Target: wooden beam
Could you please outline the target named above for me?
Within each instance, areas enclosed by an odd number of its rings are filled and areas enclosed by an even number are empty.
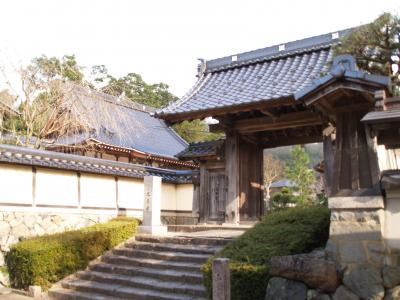
[[[319,125],[323,124],[323,120],[318,114],[308,111],[299,112],[289,113],[281,116],[277,118],[265,117],[253,118],[251,119],[239,120],[233,123],[233,129],[237,130],[242,133],[246,133],[262,131],[275,130],[280,130],[290,128],[294,128],[298,127]]]
[[[275,107],[280,107],[286,105],[292,105],[295,101],[293,96],[281,97],[283,98],[265,100],[257,101],[258,102],[245,103],[237,105],[226,106],[199,110],[180,113],[160,114],[156,114],[157,117],[165,120],[172,124],[186,120],[200,119],[212,116],[213,117],[224,115],[229,113],[233,113],[244,112],[252,110],[257,110]]]
[[[273,118],[277,117],[270,111],[266,109],[262,109],[264,110],[260,110],[261,113],[272,118]]]
[[[283,139],[269,141],[262,144],[263,148],[272,148],[286,146],[301,144],[316,143],[321,142],[323,141],[323,137],[322,133],[319,135],[314,135],[308,136],[298,137]]]

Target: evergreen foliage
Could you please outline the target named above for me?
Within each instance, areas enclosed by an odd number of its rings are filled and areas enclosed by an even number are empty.
[[[349,35],[343,38],[341,44],[335,47],[334,51],[335,55],[344,54],[352,54],[356,59],[357,63],[360,68],[374,74],[379,74],[389,76],[392,80],[395,89],[394,92],[399,93],[400,83],[400,16],[385,12],[377,18],[374,22],[357,28]]]
[[[290,255],[309,252],[316,248],[324,246],[329,236],[330,212],[326,207],[314,206],[312,207],[303,207],[289,208],[275,211],[265,216],[263,220],[226,246],[213,257],[211,257],[203,267],[204,283],[206,287],[208,295],[211,300],[212,290],[212,260],[216,257],[230,258],[231,282],[231,300],[264,299],[267,285],[269,279],[268,268],[268,262],[272,256]]]
[[[296,190],[299,194],[296,198],[299,204],[312,204],[312,186],[315,181],[315,175],[313,169],[309,169],[310,160],[308,155],[302,147],[297,145],[292,148],[291,153],[291,159],[286,162],[286,166],[285,171],[286,178],[290,180],[296,184]]]
[[[106,223],[98,224],[78,230],[49,235],[40,236],[24,240],[12,246],[6,257],[6,262],[10,277],[11,287],[19,289],[25,289],[32,285],[40,285],[43,289],[47,289],[54,283],[68,275],[85,268],[89,262],[135,234],[139,221],[132,218],[122,217],[118,217]]]

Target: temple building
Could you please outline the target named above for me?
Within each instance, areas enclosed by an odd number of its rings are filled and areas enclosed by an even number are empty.
[[[69,153],[123,162],[135,163],[148,166],[178,169],[192,169],[198,167],[194,163],[181,161],[174,156],[187,147],[187,143],[170,127],[162,120],[153,116],[154,108],[139,104],[123,97],[116,97],[84,87],[66,83],[64,99],[71,113],[75,114],[84,128],[78,131],[57,137],[54,143],[46,146],[47,150]]]

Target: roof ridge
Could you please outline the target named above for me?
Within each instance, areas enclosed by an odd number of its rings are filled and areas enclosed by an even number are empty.
[[[68,84],[72,85],[72,86],[75,91],[79,89],[80,90],[87,93],[91,96],[95,94],[103,101],[119,106],[139,111],[144,112],[149,114],[155,111],[156,109],[155,108],[148,105],[138,103],[131,100],[128,100],[126,96],[124,96],[120,98],[122,96],[117,96],[111,95],[102,91],[99,91],[88,86],[83,86],[72,82],[68,82]],[[141,106],[142,108],[138,107]]]
[[[300,54],[306,52],[318,50],[330,47],[333,45],[338,43],[342,37],[348,35],[355,27],[335,31],[320,35],[313,36],[270,46],[223,57],[202,62],[207,66],[198,68],[206,73],[209,73],[228,69],[269,60],[287,57],[293,55]]]

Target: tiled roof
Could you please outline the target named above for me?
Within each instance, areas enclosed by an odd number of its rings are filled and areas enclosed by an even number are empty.
[[[200,71],[199,78],[193,88],[182,98],[157,112],[158,116],[190,113],[275,99],[292,96],[297,92],[312,84],[313,81],[328,71],[327,63],[332,59],[333,51],[332,46],[338,43],[341,37],[349,33],[351,29],[341,31],[313,37],[240,54],[204,62],[199,67]]]
[[[196,158],[216,155],[218,154],[220,149],[224,143],[224,140],[219,140],[215,141],[208,141],[204,142],[190,143],[188,147],[184,150],[178,154],[176,156],[181,159],[192,159]]]
[[[101,174],[139,178],[151,175],[161,177],[164,181],[178,183],[189,183],[192,179],[192,171],[178,171],[144,166],[135,164],[118,162],[63,153],[48,151],[27,148],[7,145],[0,145],[0,162],[51,168]]]
[[[164,121],[154,117],[151,113],[154,109],[123,99],[92,90],[88,88],[75,85],[70,85],[66,90],[66,97],[72,104],[77,106],[80,114],[82,118],[86,119],[91,132],[87,132],[77,135],[69,136],[57,140],[57,144],[67,145],[74,144],[78,144],[90,138],[105,144],[136,150],[150,154],[173,158],[178,153],[185,149],[187,144],[174,130],[166,125]],[[90,113],[90,117],[84,117]]]
[[[395,109],[397,110],[376,111],[370,112],[365,115],[362,119],[361,121],[368,124],[380,123],[385,122],[383,123],[400,122],[400,109]]]

